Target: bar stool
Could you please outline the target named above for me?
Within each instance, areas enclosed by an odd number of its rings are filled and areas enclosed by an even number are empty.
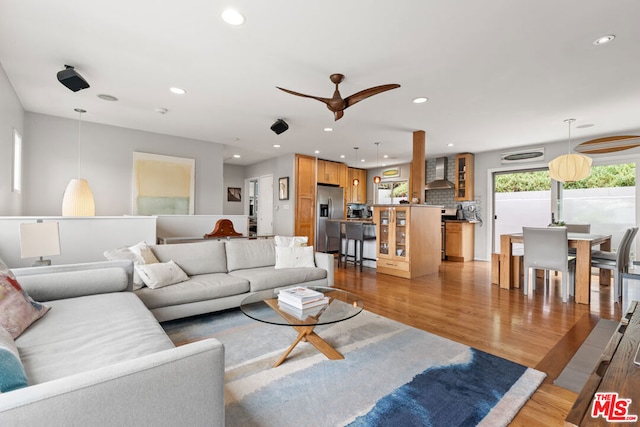
[[[329,252],[329,243],[332,239],[336,239],[338,242],[338,267],[340,267],[343,255],[342,252],[342,241],[341,226],[340,222],[334,221],[327,221],[325,225],[325,252]]]
[[[363,223],[359,222],[347,222],[345,228],[346,246],[344,255],[345,257],[345,265],[349,262],[349,258],[353,258],[354,267],[360,266],[360,271],[362,271],[363,265],[364,230]],[[354,248],[353,255],[349,255],[349,244],[352,240],[354,243]]]

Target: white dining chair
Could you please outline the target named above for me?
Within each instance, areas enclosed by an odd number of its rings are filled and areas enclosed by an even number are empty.
[[[629,268],[630,249],[633,241],[638,231],[638,227],[633,227],[626,230],[615,252],[596,250],[592,250],[592,257],[591,266],[595,268],[612,270],[614,275],[614,287],[611,292],[612,300],[618,302],[622,295],[623,279],[623,274],[628,272]]]
[[[534,291],[535,288],[535,272],[532,277],[532,271],[539,269],[546,270],[559,271],[562,273],[561,284],[561,293],[562,301],[567,303],[569,294],[573,294],[572,290],[575,282],[575,256],[568,256],[568,240],[566,227],[547,227],[543,228],[529,227],[523,227],[524,255],[524,294],[527,296],[530,282]]]
[[[590,233],[591,224],[566,224],[565,227],[567,228],[567,232],[572,233]],[[576,255],[576,249],[574,248],[568,248],[568,254],[574,256]]]

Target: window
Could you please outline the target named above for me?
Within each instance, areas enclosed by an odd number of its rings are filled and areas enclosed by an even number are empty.
[[[394,182],[382,182],[376,185],[376,197],[375,199],[377,204],[398,204],[402,200],[408,200],[408,181],[398,181]]]
[[[17,130],[14,129],[13,163],[12,190],[14,192],[20,193],[22,185],[22,137]]]

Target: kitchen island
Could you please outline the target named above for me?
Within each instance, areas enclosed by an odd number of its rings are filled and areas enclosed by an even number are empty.
[[[441,262],[441,253],[442,237],[441,232],[442,206],[418,204],[393,204],[391,205],[374,205],[374,221],[377,225],[376,234],[376,252],[378,273],[388,274],[405,278],[412,278],[438,272]]]

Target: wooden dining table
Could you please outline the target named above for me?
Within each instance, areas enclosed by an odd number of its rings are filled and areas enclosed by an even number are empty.
[[[610,251],[611,245],[611,235],[606,235],[568,232],[568,247],[576,249],[575,294],[575,302],[582,304],[590,304],[591,271],[591,251],[593,247],[599,245],[599,249],[605,251]],[[512,248],[512,243],[524,243],[523,233],[513,233],[511,234],[502,234],[500,241],[500,275],[499,282],[501,288],[507,289],[511,289],[515,287],[512,278],[512,274],[511,270],[513,253]],[[606,285],[610,284],[611,270],[599,269],[600,284]]]

